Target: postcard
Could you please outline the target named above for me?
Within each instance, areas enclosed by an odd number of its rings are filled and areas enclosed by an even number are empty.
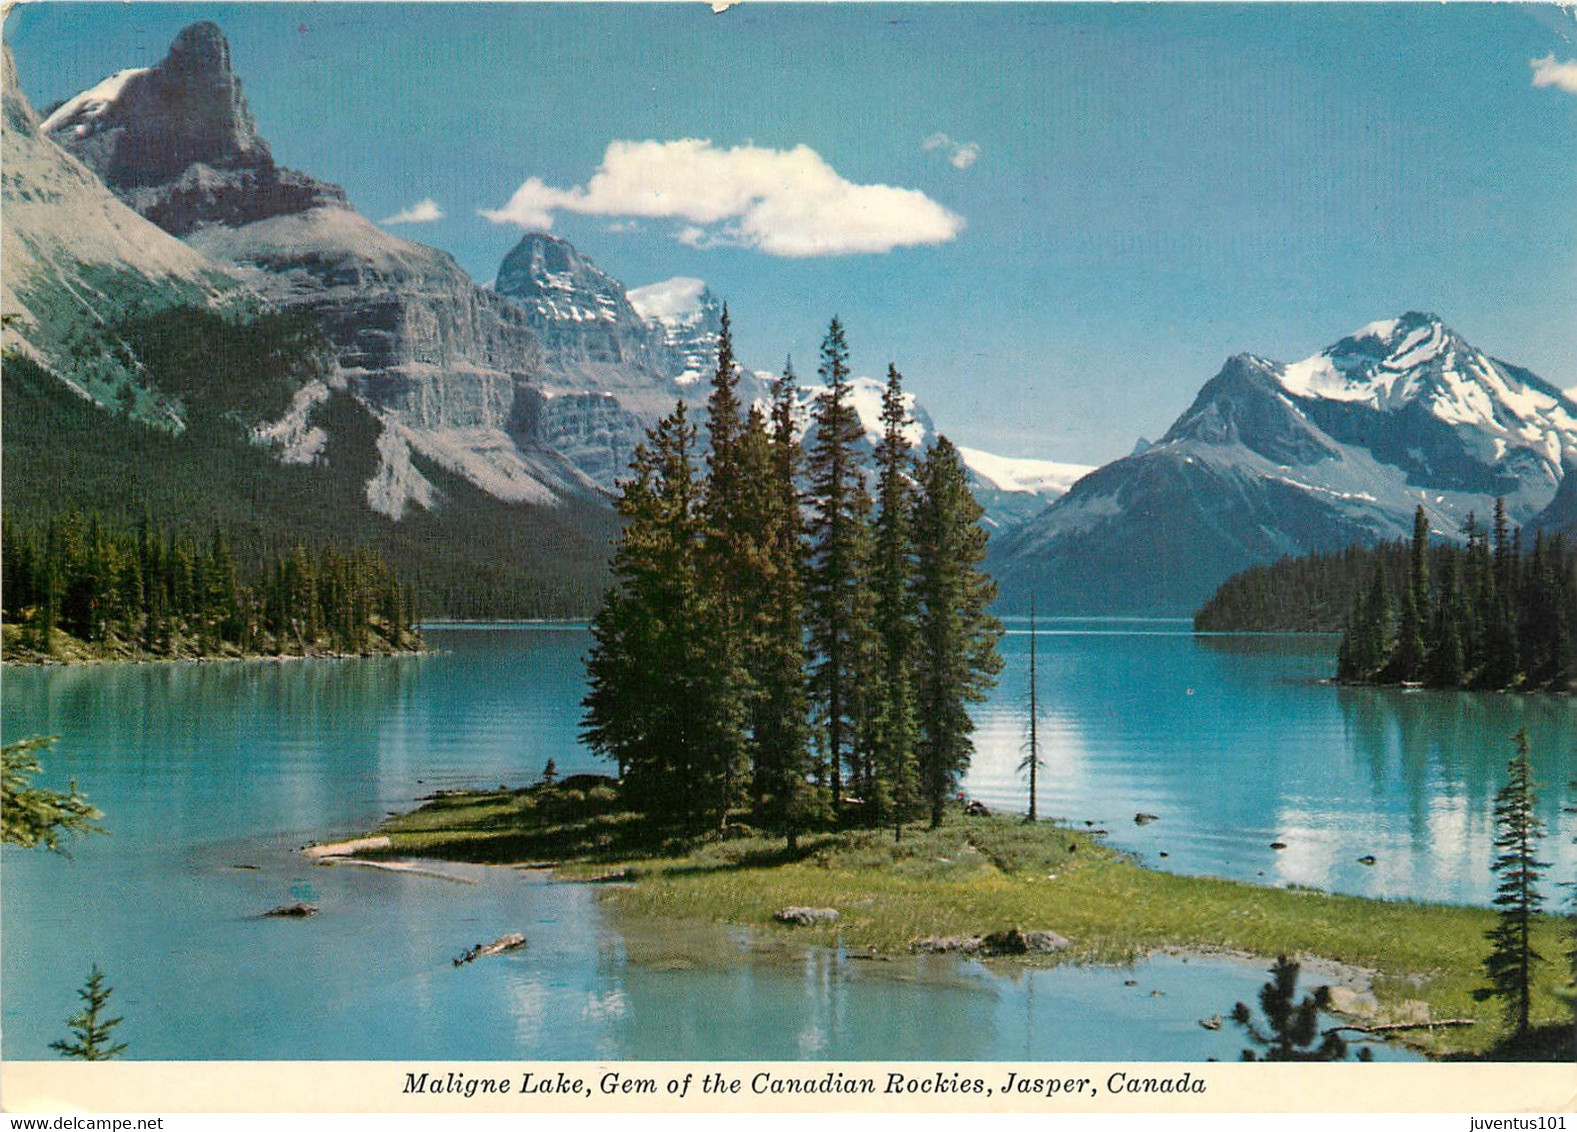
[[[1577,19],[1557,5],[747,3],[22,3],[4,20],[3,282],[3,1103],[9,1112],[1447,1112],[1557,1114],[1572,1106],[1577,639]]]

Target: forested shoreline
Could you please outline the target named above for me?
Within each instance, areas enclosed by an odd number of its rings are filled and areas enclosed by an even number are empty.
[[[824,386],[803,441],[795,418],[796,388],[791,365],[776,384],[770,408],[742,406],[726,310],[706,418],[707,452],[682,403],[656,426],[637,452],[617,506],[626,526],[611,563],[615,584],[594,621],[583,734],[589,747],[617,763],[627,801],[650,817],[689,832],[746,820],[795,841],[802,831],[840,824],[890,827],[900,837],[904,823],[925,817],[937,825],[972,754],[968,703],[981,699],[1002,664],[995,650],[1001,626],[987,611],[996,586],[980,569],[986,537],[958,450],[944,438],[914,454],[900,373],[889,365],[874,470],[862,466],[844,330],[835,318],[822,345],[819,372]]]
[[[4,658],[7,662],[168,659],[273,656],[358,655],[416,651],[422,648],[413,588],[401,582],[375,552],[324,545],[284,549],[250,545],[239,548],[216,526],[205,539],[156,526],[145,518],[134,531],[114,531],[98,518],[67,515],[35,528],[4,522],[0,583],[5,627]]]
[[[1498,501],[1489,527],[1470,515],[1460,545],[1431,538],[1426,514],[1418,508],[1412,540],[1293,558],[1245,571],[1228,580],[1195,616],[1195,631],[1310,631],[1342,633],[1335,679],[1352,683],[1476,689],[1570,692],[1577,670],[1577,551],[1562,537],[1535,533],[1530,541],[1508,521],[1503,503]]]

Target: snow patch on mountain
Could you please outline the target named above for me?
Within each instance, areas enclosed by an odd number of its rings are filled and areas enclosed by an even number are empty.
[[[96,122],[102,119],[118,98],[129,81],[148,72],[150,68],[131,68],[117,72],[90,88],[65,101],[43,120],[40,127],[43,132],[50,133],[69,124],[76,136],[83,137],[92,132]]]
[[[1012,493],[1025,493],[1041,496],[1049,500],[1067,492],[1073,484],[1095,469],[1091,466],[1036,459],[1007,457],[968,447],[958,446],[958,451],[966,466],[978,476],[999,490]]]
[[[254,439],[258,442],[275,448],[277,460],[288,465],[310,465],[316,463],[325,451],[329,437],[325,430],[310,423],[317,408],[329,399],[331,389],[323,382],[315,379],[295,392],[289,409],[277,421],[265,423],[254,430]]]
[[[386,416],[376,445],[380,463],[374,474],[367,482],[365,492],[367,501],[371,509],[396,521],[403,519],[410,505],[414,504],[426,510],[433,510],[438,498],[438,491],[413,464],[407,430]]]
[[[670,279],[627,290],[627,298],[640,316],[649,322],[657,322],[665,326],[694,326],[702,315],[702,296],[708,290],[705,281],[693,277],[677,276]]]
[[[885,382],[865,376],[850,379],[850,402],[858,416],[863,431],[873,444],[879,442],[885,433],[882,417]],[[913,449],[921,446],[926,442],[928,417],[923,420],[915,411],[916,399],[914,394],[906,391],[902,395],[905,412],[911,418],[901,431]]]

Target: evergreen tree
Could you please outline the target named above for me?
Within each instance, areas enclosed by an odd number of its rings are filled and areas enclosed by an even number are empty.
[[[1425,639],[1426,616],[1430,601],[1428,561],[1428,520],[1421,504],[1416,510],[1409,569],[1403,594],[1396,649],[1392,661],[1392,678],[1399,682],[1414,682],[1422,677],[1427,650]]]
[[[900,840],[903,823],[913,816],[919,799],[914,758],[917,734],[913,675],[915,606],[914,601],[913,490],[910,474],[910,443],[905,433],[910,421],[899,372],[889,364],[882,411],[883,436],[877,451],[879,510],[875,519],[873,564],[874,621],[877,662],[869,676],[868,748],[871,760],[863,787],[873,825],[885,818]]]
[[[724,783],[743,731],[743,704],[737,694],[737,674],[715,657],[723,624],[702,572],[703,532],[693,457],[695,432],[682,402],[649,433],[649,444],[640,445],[617,507],[627,522],[610,566],[616,583],[595,619],[582,734],[589,747],[616,761],[632,802],[660,821],[675,821],[690,832],[726,817]]]
[[[0,751],[0,842],[26,847],[41,846],[53,852],[64,852],[60,844],[61,836],[106,832],[97,822],[104,815],[78,791],[74,780],[66,793],[32,787],[32,777],[42,769],[34,752],[49,747],[54,741],[53,737],[35,737],[7,744]]]
[[[767,474],[759,509],[762,543],[766,552],[766,589],[757,609],[758,646],[755,671],[757,689],[752,728],[755,779],[754,790],[759,820],[768,828],[783,833],[791,850],[797,847],[799,831],[815,819],[818,808],[806,776],[810,766],[805,632],[804,527],[797,487],[802,453],[795,422],[797,391],[791,363],[774,387]]]
[[[863,714],[860,694],[871,654],[872,596],[869,573],[871,553],[869,534],[870,499],[855,448],[863,433],[852,403],[847,343],[841,323],[834,317],[822,346],[819,373],[826,388],[817,401],[814,417],[816,435],[806,463],[810,484],[809,552],[807,598],[809,635],[812,652],[811,688],[824,742],[828,785],[835,819],[842,813],[845,763],[857,769],[856,743]]]
[[[1537,843],[1544,829],[1535,811],[1536,791],[1529,760],[1529,746],[1525,730],[1515,735],[1516,754],[1508,766],[1508,782],[1496,795],[1494,810],[1497,831],[1495,842],[1496,855],[1492,867],[1499,880],[1494,901],[1497,911],[1497,924],[1486,934],[1492,946],[1484,964],[1489,985],[1474,992],[1477,999],[1501,998],[1516,1040],[1530,1030],[1531,992],[1534,968],[1542,961],[1531,942],[1532,924],[1543,903],[1537,884],[1547,864],[1537,859]]]
[[[1039,754],[1038,720],[1037,629],[1035,599],[1032,593],[1029,613],[1030,660],[1028,706],[1028,734],[1025,750],[1025,756],[1019,767],[1020,772],[1028,774],[1029,801],[1026,822],[1032,824],[1038,820],[1038,774],[1045,765]]]
[[[1244,1049],[1243,1061],[1312,1062],[1345,1060],[1348,1046],[1335,1031],[1320,1033],[1319,1012],[1329,1003],[1329,987],[1321,986],[1300,1001],[1296,999],[1299,964],[1281,955],[1271,969],[1271,979],[1259,992],[1259,1003],[1269,1029],[1263,1032],[1255,1025],[1250,1008],[1242,1002],[1236,1004],[1231,1015],[1233,1021],[1245,1030],[1250,1040],[1264,1052],[1262,1056],[1252,1049]],[[1367,1060],[1368,1050],[1360,1052],[1360,1060]]]
[[[1466,658],[1462,631],[1467,615],[1462,589],[1460,556],[1453,553],[1448,558],[1439,601],[1436,609],[1432,648],[1429,659],[1429,682],[1438,687],[1454,688],[1460,686],[1465,678]]]
[[[942,822],[945,805],[971,758],[973,723],[965,705],[982,700],[1003,665],[996,648],[1002,626],[987,610],[996,595],[995,582],[978,568],[985,552],[987,534],[978,523],[984,511],[969,491],[966,471],[956,448],[944,437],[939,437],[918,468],[919,494],[915,518],[917,623],[916,683],[919,735],[918,760],[922,793],[934,828]]]
[[[95,963],[86,984],[78,992],[84,1003],[82,1010],[68,1020],[71,1038],[52,1041],[49,1046],[66,1057],[84,1060],[103,1060],[119,1056],[127,1048],[126,1044],[112,1041],[112,1030],[124,1020],[120,1017],[104,1019],[102,1015],[113,989],[104,984],[104,976]]]
[[[716,367],[707,406],[708,474],[701,487],[702,559],[700,563],[702,599],[716,625],[711,654],[720,694],[737,701],[727,706],[720,718],[738,723],[737,731],[718,734],[718,809],[723,816],[743,799],[748,763],[746,724],[755,695],[751,674],[755,669],[754,617],[767,585],[758,510],[767,466],[765,427],[757,416],[752,430],[742,430],[738,394],[739,369],[734,354],[727,305],[722,312]]]

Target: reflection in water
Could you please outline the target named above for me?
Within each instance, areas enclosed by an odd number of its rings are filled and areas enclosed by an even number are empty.
[[[1195,1023],[1254,995],[1265,976],[1257,967],[1155,959],[1133,973],[1096,968],[1017,973],[936,959],[873,963],[782,943],[793,936],[646,932],[604,923],[594,891],[508,870],[471,870],[474,886],[358,868],[310,866],[296,851],[306,840],[365,829],[437,788],[532,782],[550,757],[564,773],[607,769],[578,744],[584,629],[433,631],[441,655],[375,659],[7,670],[2,688],[4,735],[60,734],[39,784],[60,788],[76,777],[114,833],[73,844],[74,859],[4,848],[1,1053],[45,1058],[91,962],[105,968],[126,1021],[119,1032],[139,1058],[1173,1058],[1236,1057],[1237,1040]],[[1573,703],[1563,700],[1402,694],[1322,686],[1330,645],[1292,638],[1196,639],[1182,625],[1056,624],[1041,639],[1045,756],[1043,812],[1109,827],[1114,841],[1170,868],[1402,896],[1487,901],[1487,812],[1517,727],[1527,725],[1545,795],[1552,876],[1572,875],[1571,828],[1555,786],[1572,777]],[[1020,807],[1026,637],[1013,633],[1003,643],[1008,666],[995,697],[977,710],[979,754],[967,787],[995,806]],[[526,952],[454,969],[452,955],[513,930],[529,935]],[[323,910],[309,921],[262,919],[262,910],[308,897]],[[1139,810],[1162,816],[1144,828],[1131,821]]]
[[[1577,706],[1571,699],[1337,687],[1324,682],[1333,667],[1334,638],[1287,636],[1194,636],[1168,623],[1158,632],[1113,633],[1110,623],[1065,622],[1040,635],[1045,755],[1052,768],[1041,779],[1042,812],[1111,831],[1113,842],[1169,869],[1391,897],[1488,903],[1492,886],[1488,869],[1492,798],[1503,779],[1514,732],[1527,728],[1543,793],[1539,808],[1551,834],[1544,847],[1557,875],[1571,875],[1577,865],[1572,839],[1577,823],[1563,811],[1564,786],[1577,766]],[[1024,739],[1027,636],[1010,630],[1002,649],[1006,664],[996,696],[977,711],[977,754],[966,785],[969,793],[998,808],[1023,809],[1027,788],[1017,769]],[[1133,824],[1140,811],[1162,817],[1146,827]]]

